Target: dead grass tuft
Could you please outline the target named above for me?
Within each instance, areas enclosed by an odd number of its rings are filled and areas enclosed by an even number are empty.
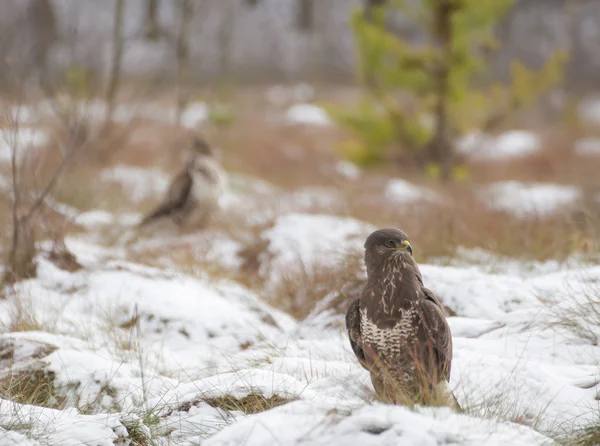
[[[273,292],[269,297],[269,302],[276,307],[280,308],[300,320],[305,318],[325,296],[333,292],[335,296],[328,301],[328,307],[344,314],[353,297],[357,296],[364,283],[362,276],[362,253],[356,252],[349,252],[344,257],[344,262],[333,264],[319,263],[308,265],[299,260],[295,265],[281,274]]]
[[[34,370],[20,371],[14,373],[10,373],[6,378],[0,379],[0,397],[9,400],[22,404],[29,404],[39,406],[54,408],[62,408],[65,398],[56,392],[54,385],[55,374],[51,371],[38,369]]]
[[[576,432],[574,436],[564,441],[564,445],[579,446],[596,446],[600,444],[600,424],[595,424]]]
[[[558,302],[543,297],[539,299],[546,304],[552,320],[543,323],[544,328],[549,328],[554,330],[561,329],[577,337],[588,342],[592,345],[597,346],[600,341],[600,286],[595,281],[581,290],[573,291],[572,300],[569,305],[565,305],[565,302]]]
[[[215,408],[219,408],[228,411],[238,411],[248,415],[257,414],[282,405],[295,400],[282,397],[278,395],[273,395],[269,397],[256,393],[252,393],[244,397],[238,398],[231,395],[226,395],[219,397],[210,398],[195,400],[184,404],[177,408],[178,411],[189,411],[191,407],[201,402],[204,402]]]

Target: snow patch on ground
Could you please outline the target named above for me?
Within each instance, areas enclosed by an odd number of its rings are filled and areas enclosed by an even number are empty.
[[[407,203],[424,200],[431,201],[437,201],[439,198],[436,193],[426,188],[415,185],[407,181],[400,179],[391,179],[388,183],[385,189],[384,194],[385,198],[392,201],[403,203]]]
[[[309,272],[325,265],[329,267],[338,264],[342,265],[349,252],[360,251],[367,236],[377,228],[363,222],[350,218],[335,217],[327,215],[312,215],[293,213],[278,217],[273,227],[263,232],[262,236],[264,240],[268,241],[268,252],[263,255],[264,259],[259,273],[271,283],[277,283],[288,273],[301,270]]]
[[[497,423],[454,413],[447,409],[434,409],[419,411],[412,411],[405,407],[386,406],[377,404],[359,409],[353,412],[338,411],[335,407],[308,401],[298,401],[246,419],[224,429],[205,443],[208,446],[230,446],[241,444],[249,446],[271,444],[300,445],[300,444],[345,446],[350,444],[371,445],[388,445],[393,444],[411,446],[430,445],[487,445],[508,444],[518,446],[541,445],[548,440],[525,427],[506,423]],[[290,428],[281,429],[282,425]]]
[[[539,215],[547,215],[573,204],[581,198],[581,190],[573,186],[567,186],[549,183],[523,183],[515,181],[502,182],[494,183],[486,188],[480,195],[482,199],[489,203],[490,206],[496,209],[511,213],[520,217],[525,217]]]
[[[455,339],[451,384],[460,403],[468,408],[470,415],[457,414],[445,409],[409,409],[369,403],[370,380],[353,355],[344,329],[344,315],[322,308],[300,323],[265,304],[261,298],[241,285],[212,279],[206,273],[194,278],[165,268],[154,268],[107,257],[111,250],[66,240],[85,268],[75,273],[60,270],[41,257],[38,278],[16,284],[16,295],[0,302],[0,324],[6,324],[18,297],[49,332],[22,332],[3,335],[0,340],[13,340],[21,371],[31,365],[29,356],[41,356],[32,363],[53,373],[55,389],[73,405],[93,405],[101,414],[85,416],[70,408],[63,411],[18,406],[21,417],[32,409],[40,421],[33,424],[34,439],[45,445],[43,425],[62,426],[56,435],[67,431],[70,423],[82,427],[71,436],[76,444],[109,444],[128,435],[122,430],[129,416],[143,417],[149,406],[160,423],[147,427],[159,442],[224,445],[278,443],[346,444],[360,440],[361,444],[541,444],[545,439],[527,427],[474,417],[496,407],[507,417],[518,419],[544,430],[577,418],[582,424],[596,403],[600,349],[590,340],[559,329],[550,302],[575,306],[574,298],[600,280],[600,267],[567,268],[553,265],[531,269],[508,268],[497,274],[478,266],[421,265],[424,281],[457,316],[448,318]],[[365,238],[374,228],[359,221],[323,215],[290,214],[282,216],[262,235],[269,241],[270,267],[264,273],[274,278],[295,264],[339,263],[340,248],[361,250]],[[258,415],[226,412],[203,401],[222,397],[243,398],[253,394],[298,400]],[[17,414],[0,401],[0,427],[17,421]],[[186,241],[192,246],[207,242],[199,234]],[[94,443],[83,427],[105,441]],[[113,416],[103,413],[117,404],[120,408]],[[34,355],[44,344],[53,347]],[[18,446],[23,438],[10,434]],[[97,423],[94,430],[86,423]]]
[[[323,290],[323,302],[306,320],[298,322],[264,302],[271,297],[270,290],[294,271],[309,272],[322,267],[345,268],[348,255],[362,254],[364,239],[376,228],[358,220],[322,214],[284,213],[275,205],[273,224],[260,235],[268,243],[259,274],[267,281],[263,292],[254,292],[241,285],[210,276],[210,267],[217,265],[233,272],[240,268],[240,243],[215,229],[183,236],[143,240],[116,250],[67,237],[67,245],[84,268],[74,273],[61,270],[45,258],[39,258],[38,277],[15,284],[14,293],[0,301],[0,326],[7,326],[20,304],[45,331],[24,331],[0,335],[0,380],[4,375],[2,342],[13,343],[16,370],[41,369],[52,373],[55,390],[73,408],[59,410],[20,405],[0,400],[0,444],[58,444],[111,444],[127,438],[131,419],[143,419],[150,408],[158,422],[145,427],[157,444],[208,445],[267,444],[452,444],[469,445],[502,444],[542,444],[548,440],[526,426],[483,419],[491,413],[548,431],[562,425],[583,424],[596,416],[600,349],[592,336],[573,333],[562,327],[558,318],[586,302],[582,297],[598,288],[600,268],[577,262],[528,265],[479,250],[462,251],[461,260],[450,266],[420,264],[425,283],[455,316],[447,318],[453,334],[454,354],[450,386],[468,414],[458,414],[445,409],[407,408],[373,404],[369,374],[360,366],[350,348],[344,325],[344,301],[340,313],[327,305],[327,297],[341,290]],[[262,196],[284,197],[297,206],[333,206],[336,191],[315,187],[289,193],[265,183],[242,177],[235,181],[233,197],[256,213],[249,188]],[[256,394],[293,401],[259,415],[249,415],[212,406],[206,402],[224,397],[241,399]],[[78,215],[78,223],[89,228],[113,224],[125,217],[96,210]],[[193,274],[179,273],[170,258],[183,245],[192,253]],[[30,439],[3,429],[31,416]],[[125,260],[132,253],[143,259],[159,255],[162,267],[151,267]],[[98,415],[81,415],[91,406]],[[513,195],[513,206],[524,198]]]
[[[0,162],[5,163],[10,163],[13,148],[16,148],[17,154],[17,159],[22,160],[33,155],[31,150],[48,143],[49,137],[47,133],[40,129],[25,127],[21,127],[16,131],[9,129],[0,129]]]
[[[99,176],[100,180],[109,183],[117,183],[126,191],[128,196],[133,202],[137,203],[160,196],[167,189],[171,179],[168,175],[159,169],[155,168],[145,168],[134,166],[122,165],[118,165],[113,167],[102,170]]]
[[[503,133],[497,136],[492,136],[477,132],[470,133],[459,140],[457,144],[457,148],[458,152],[473,159],[489,161],[500,161],[535,154],[541,150],[541,140],[539,136],[532,132],[520,130],[511,130]]]
[[[326,126],[331,125],[332,122],[327,113],[322,108],[312,104],[306,103],[299,103],[292,106],[286,111],[285,116],[286,121],[290,124],[302,124],[318,126]]]
[[[60,445],[69,446],[112,446],[128,437],[127,429],[122,423],[118,414],[112,415],[103,414],[93,415],[81,415],[76,409],[58,410],[29,405],[23,405],[0,399],[0,426],[6,426],[0,429],[0,444],[8,446]],[[19,426],[28,426],[27,435],[23,435],[17,432]]]
[[[335,164],[335,169],[337,173],[349,179],[354,180],[358,179],[361,175],[361,171],[359,167],[352,163],[347,161],[340,161]]]
[[[584,138],[577,141],[574,146],[574,154],[581,156],[600,156],[600,138]]]
[[[23,124],[37,124],[58,115],[58,111],[70,110],[74,115],[91,123],[102,123],[107,118],[108,106],[103,100],[95,99],[71,102],[60,99],[44,101],[37,104],[29,105],[24,104],[10,107],[11,116]],[[173,107],[151,102],[133,102],[125,104],[117,104],[112,112],[112,121],[125,124],[135,119],[145,119],[166,124],[174,124],[176,120],[177,110]],[[209,107],[203,102],[196,101],[188,104],[181,116],[181,123],[184,128],[195,129],[209,118]]]
[[[208,106],[204,103],[200,102],[193,102],[188,104],[181,117],[181,123],[183,127],[191,129],[195,129],[208,119],[209,115],[209,110]]]
[[[588,124],[593,125],[600,125],[600,99],[596,98],[589,98],[581,102],[579,108],[579,114],[582,119]]]

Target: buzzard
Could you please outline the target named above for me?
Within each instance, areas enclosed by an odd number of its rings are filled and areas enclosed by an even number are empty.
[[[219,208],[219,199],[224,191],[225,181],[225,175],[215,157],[212,149],[208,143],[201,138],[197,137],[192,140],[190,147],[192,155],[183,168],[173,179],[161,203],[140,221],[139,228],[159,220],[170,219],[179,227],[185,229],[202,229],[206,227],[211,218]]]
[[[346,316],[346,324],[352,349],[363,367],[369,371],[377,395],[381,400],[398,404],[459,405],[447,389],[445,381],[449,381],[452,356],[452,342],[450,330],[445,318],[442,305],[433,292],[425,287],[417,264],[412,256],[412,247],[405,232],[395,229],[381,229],[372,233],[365,241],[365,262],[368,279],[359,297],[351,303]]]

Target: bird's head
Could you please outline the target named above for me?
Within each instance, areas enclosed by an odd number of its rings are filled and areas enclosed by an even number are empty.
[[[194,155],[197,155],[210,157],[214,157],[215,153],[211,146],[202,138],[197,136],[192,139],[191,144],[191,149]]]
[[[378,269],[391,262],[398,266],[415,263],[412,257],[412,247],[407,235],[404,232],[397,229],[385,228],[376,231],[370,234],[366,240],[364,245],[365,251],[365,263],[368,271]]]

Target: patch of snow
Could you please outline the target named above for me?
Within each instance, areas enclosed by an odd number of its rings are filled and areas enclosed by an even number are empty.
[[[434,192],[426,188],[415,185],[407,181],[400,179],[391,179],[388,183],[385,189],[384,194],[385,198],[389,200],[402,203],[406,203],[423,200],[434,201],[440,200],[439,199],[438,195]]]
[[[577,141],[574,146],[574,154],[582,156],[600,156],[600,138],[584,138]]]
[[[28,446],[38,444],[52,444],[68,446],[112,446],[117,442],[128,437],[127,429],[121,422],[118,414],[82,415],[75,409],[58,410],[29,405],[23,405],[0,399],[0,425],[10,425],[18,420],[17,424],[12,429],[18,431],[20,425],[26,428],[26,439],[12,433],[0,430],[0,442],[4,445]]]
[[[490,206],[496,209],[511,213],[520,217],[526,217],[534,215],[547,215],[567,206],[574,204],[581,196],[581,190],[574,186],[567,186],[549,183],[523,183],[515,181],[494,183],[481,193],[480,197],[484,200],[488,202]]]
[[[597,98],[589,98],[581,102],[579,108],[579,114],[582,119],[588,124],[593,125],[600,125],[600,100]]]
[[[22,125],[32,125],[39,124],[41,119],[52,116],[55,112],[54,102],[50,100],[46,100],[34,105],[23,104],[10,106],[7,111],[12,119],[18,122]]]
[[[89,228],[97,226],[110,225],[115,222],[115,216],[111,213],[106,211],[98,210],[93,210],[86,212],[82,213],[75,218],[75,223],[85,227]]]
[[[196,129],[209,118],[209,108],[205,103],[201,102],[191,102],[186,108],[181,117],[181,125],[186,128],[191,129]]]
[[[12,148],[16,146],[18,159],[22,160],[27,156],[32,156],[32,150],[49,142],[49,135],[44,130],[27,127],[20,127],[16,132],[10,129],[0,129],[0,162],[9,163],[11,159]]]
[[[118,165],[113,167],[101,170],[99,177],[101,181],[120,184],[131,200],[136,203],[143,201],[150,198],[154,198],[164,193],[170,183],[171,179],[162,170],[155,168],[147,168],[125,165]]]
[[[351,444],[370,445],[389,445],[393,444],[410,446],[431,445],[461,445],[470,446],[508,444],[516,446],[525,446],[547,444],[550,440],[526,427],[508,423],[495,422],[454,413],[447,409],[412,410],[406,407],[376,404],[353,411],[341,411],[334,406],[330,406],[313,401],[298,401],[240,421],[224,429],[204,443],[207,446],[230,446],[241,444],[252,446],[271,444],[299,445],[303,444],[343,446]]]
[[[457,143],[457,148],[458,152],[473,159],[489,161],[499,161],[531,155],[541,150],[541,140],[539,136],[532,132],[520,130],[511,130],[494,137],[478,132],[468,134],[460,139]]]
[[[551,443],[528,426],[485,419],[495,410],[508,419],[518,419],[540,431],[552,433],[556,426],[579,427],[597,419],[599,345],[592,338],[564,330],[555,318],[585,303],[584,295],[598,291],[600,267],[581,263],[526,265],[512,259],[492,258],[487,252],[469,252],[463,256],[472,264],[420,265],[424,282],[456,316],[447,318],[453,334],[453,359],[450,386],[470,415],[454,413],[446,408],[409,408],[370,402],[372,388],[369,376],[356,360],[347,338],[343,313],[332,311],[326,297],[306,320],[297,322],[264,302],[261,297],[241,285],[213,278],[200,268],[193,276],[116,259],[141,246],[128,247],[127,252],[67,239],[67,245],[85,267],[73,273],[60,270],[47,260],[39,257],[38,277],[15,284],[15,293],[0,301],[0,325],[6,325],[19,304],[48,331],[25,331],[0,335],[0,371],[4,354],[2,341],[12,342],[20,370],[32,365],[53,373],[55,389],[70,409],[54,410],[0,400],[0,426],[5,428],[20,421],[31,421],[28,443],[20,443],[23,437],[0,430],[0,444],[99,444],[127,443],[126,425],[144,417],[150,407],[158,422],[146,427],[171,444],[238,445],[285,444],[528,445]],[[362,252],[365,238],[375,227],[356,220],[325,215],[287,214],[276,219],[274,226],[261,234],[269,243],[263,274],[274,281],[299,266],[306,271],[321,264],[340,265],[348,251]],[[169,253],[177,241],[199,251],[204,261],[222,262],[234,271],[239,265],[233,259],[239,246],[224,233],[208,231],[180,238],[149,240],[144,247]],[[251,395],[297,400],[254,416],[222,409],[212,400],[222,397],[243,399]],[[76,408],[91,404],[98,415],[82,415]],[[90,222],[108,220],[106,215],[91,213]],[[492,260],[501,266],[478,265]]]
[[[292,213],[278,217],[273,227],[263,232],[262,237],[269,242],[268,252],[261,268],[261,276],[270,278],[270,282],[278,282],[283,276],[291,271],[296,271],[300,268],[306,271],[313,271],[323,265],[329,265],[342,264],[348,254],[348,250],[361,250],[367,236],[376,229],[372,225],[350,218],[335,217],[327,215],[312,215]]]
[[[339,161],[335,164],[335,168],[337,173],[349,179],[356,180],[361,176],[361,171],[359,167],[352,163],[347,161]]]
[[[286,112],[285,117],[288,124],[302,124],[318,126],[329,126],[332,122],[328,115],[322,108],[312,104],[306,103],[300,103],[292,105]]]

